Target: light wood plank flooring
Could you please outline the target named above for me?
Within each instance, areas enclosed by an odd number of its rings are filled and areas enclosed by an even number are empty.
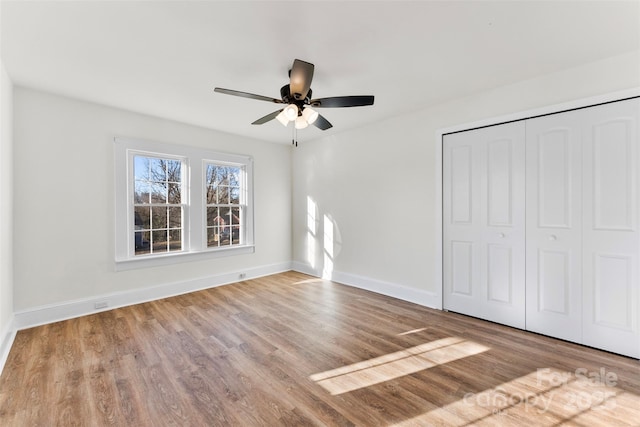
[[[290,272],[19,331],[0,380],[0,426],[277,426],[292,425],[353,426],[464,426],[468,425],[595,426],[640,425],[640,361],[451,313],[447,313],[297,273]]]

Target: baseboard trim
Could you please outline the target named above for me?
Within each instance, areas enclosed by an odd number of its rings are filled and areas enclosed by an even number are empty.
[[[128,306],[174,296],[242,281],[279,273],[291,270],[291,262],[280,263],[252,268],[185,281],[160,285],[146,288],[100,295],[85,299],[81,299],[16,311],[14,315],[13,330],[20,330],[42,325],[110,310],[121,307]],[[108,307],[96,309],[96,305],[107,301]]]
[[[12,346],[16,336],[17,331],[14,325],[15,323],[15,319],[13,315],[10,320],[0,332],[0,376],[2,373],[7,359]]]
[[[332,271],[330,280],[346,285],[370,291],[435,309],[442,309],[442,299],[440,293],[431,292],[408,287],[394,283],[382,281],[368,277],[337,271]],[[308,264],[295,261],[292,264],[292,270],[302,273],[318,277],[322,277],[322,273],[317,271]]]

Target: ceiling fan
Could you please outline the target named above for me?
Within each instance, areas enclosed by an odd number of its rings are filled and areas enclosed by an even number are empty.
[[[289,73],[290,82],[280,89],[280,99],[244,92],[216,87],[214,91],[219,93],[281,104],[285,104],[286,106],[254,121],[252,125],[261,125],[270,121],[276,119],[285,126],[290,122],[294,122],[295,129],[302,129],[311,124],[322,130],[326,130],[332,127],[332,124],[312,108],[331,108],[352,107],[373,105],[375,97],[370,95],[360,96],[343,96],[312,99],[311,83],[314,71],[314,64],[297,59],[295,59]]]

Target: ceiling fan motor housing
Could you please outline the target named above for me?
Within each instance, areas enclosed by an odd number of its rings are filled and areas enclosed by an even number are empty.
[[[309,102],[312,96],[312,91],[313,90],[309,89],[307,95],[304,99],[298,99],[297,94],[290,94],[290,85],[288,84],[283,86],[280,90],[281,99],[282,99],[284,103],[291,104],[295,104],[298,108],[300,115],[305,105],[309,105]]]

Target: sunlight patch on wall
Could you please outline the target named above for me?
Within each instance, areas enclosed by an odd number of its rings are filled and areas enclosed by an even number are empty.
[[[307,218],[306,253],[307,261],[313,270],[317,264],[315,259],[316,253],[315,246],[316,248],[316,237],[318,224],[317,217],[317,206],[314,200],[309,195],[307,198]]]
[[[310,267],[313,269],[316,267],[315,262],[315,240],[309,232],[306,238],[306,253],[307,261]]]
[[[314,200],[309,196],[307,198],[307,230],[311,235],[315,236],[317,232],[317,206]]]
[[[406,427],[418,425],[437,425],[466,426],[481,423],[488,425],[514,425],[529,424],[539,426],[555,426],[567,422],[577,425],[634,425],[640,418],[640,396],[617,387],[617,376],[602,369],[590,372],[586,369],[578,368],[574,373],[548,368],[541,368],[536,371],[486,390],[466,393],[463,398],[447,405],[393,425],[395,427]]]
[[[323,244],[324,258],[322,278],[327,279],[331,279],[334,267],[334,224],[332,220],[326,215],[324,215],[323,230],[324,230],[323,237]]]
[[[466,357],[478,354],[489,350],[489,348],[480,344],[457,337],[448,337],[396,352],[388,354],[372,359],[316,374],[310,376],[310,379],[320,385],[333,395],[337,395],[377,384]]]

